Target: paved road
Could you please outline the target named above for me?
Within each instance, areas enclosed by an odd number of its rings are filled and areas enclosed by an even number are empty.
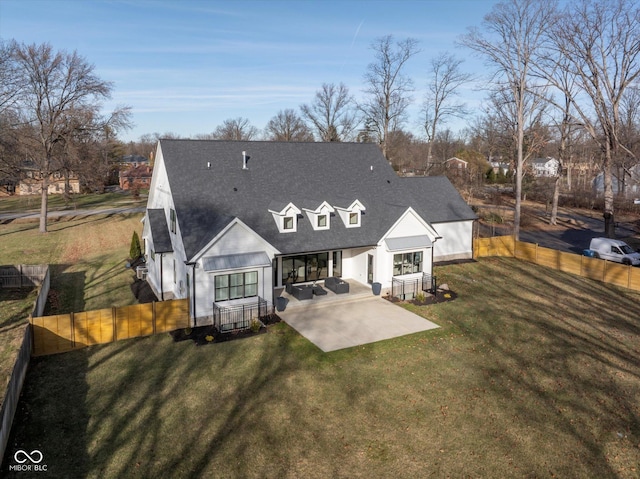
[[[583,250],[588,249],[590,244],[591,239],[595,237],[604,236],[604,220],[574,213],[564,212],[559,216],[564,220],[573,219],[575,224],[569,225],[566,229],[546,231],[526,231],[521,228],[520,235],[520,239],[525,242],[535,243],[541,246],[561,251],[582,254]],[[616,227],[616,236],[623,238],[639,234],[629,226],[623,224]],[[496,226],[494,235],[505,235],[512,234],[512,227],[506,227]]]
[[[145,207],[120,207],[116,208],[94,209],[80,209],[56,211],[48,211],[48,218],[55,218],[65,216],[80,216],[117,214],[136,213],[140,213],[145,211]],[[28,212],[26,213],[12,213],[0,214],[0,222],[24,218],[35,219],[39,219],[39,212],[35,213]]]

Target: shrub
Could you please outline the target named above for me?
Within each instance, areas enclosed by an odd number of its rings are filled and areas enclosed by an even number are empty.
[[[250,327],[251,331],[255,333],[256,333],[260,330],[261,326],[260,320],[254,319],[251,322]]]
[[[503,224],[504,220],[502,216],[495,212],[491,211],[490,210],[483,218],[485,222],[492,223]]]
[[[141,257],[142,255],[139,237],[136,231],[134,231],[131,242],[130,251],[130,259],[135,260]]]

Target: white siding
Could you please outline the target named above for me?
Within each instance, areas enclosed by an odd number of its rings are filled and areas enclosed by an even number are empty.
[[[374,252],[376,249],[364,248],[344,250],[342,260],[342,277],[346,279],[353,279],[363,284],[367,284],[367,260],[368,254]]]
[[[423,272],[430,274],[432,273],[432,248],[428,247],[422,248],[411,248],[400,251],[389,251],[386,245],[385,240],[389,238],[398,238],[410,236],[428,236],[433,243],[435,237],[435,232],[412,210],[408,210],[402,218],[392,227],[384,238],[382,238],[376,251],[374,270],[374,280],[382,284],[382,288],[386,289],[391,287],[393,275],[393,258],[395,254],[421,251],[423,258]]]
[[[258,271],[258,292],[259,296],[273,303],[273,270],[272,266],[264,267],[255,267],[225,271],[205,272],[202,267],[202,257],[214,256],[264,251],[272,259],[277,251],[252,230],[240,222],[236,222],[204,249],[198,256],[197,266],[195,274],[196,301],[195,308],[198,325],[212,324],[213,305],[215,294],[215,275],[253,271]],[[220,305],[231,305],[246,302],[255,302],[256,299],[248,298],[236,300],[226,301]],[[193,267],[189,266],[189,272],[193,275]]]
[[[442,238],[436,241],[434,248],[434,262],[462,259],[468,259],[472,258],[472,244],[473,222],[472,220],[456,222],[433,224],[434,227]]]
[[[426,227],[424,222],[412,211],[408,211],[388,232],[383,239],[411,236],[428,235],[433,239],[433,233]]]

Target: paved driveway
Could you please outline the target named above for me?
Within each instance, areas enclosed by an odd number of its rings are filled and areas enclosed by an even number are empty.
[[[315,305],[310,303],[308,307],[288,308],[284,311],[278,313],[281,319],[325,352],[347,348],[433,329],[439,326],[378,296],[372,296],[348,301]]]

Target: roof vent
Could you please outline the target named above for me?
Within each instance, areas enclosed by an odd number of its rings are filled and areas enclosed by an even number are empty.
[[[247,160],[248,158],[245,151],[242,152],[243,160],[243,164],[242,168],[243,170],[247,170],[248,169],[247,164]]]
[[[207,162],[207,169],[211,169],[211,162]]]

